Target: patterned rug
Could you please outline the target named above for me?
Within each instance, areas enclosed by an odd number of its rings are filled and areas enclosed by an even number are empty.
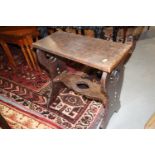
[[[37,128],[40,129],[45,129],[52,128],[52,129],[59,128],[54,124],[53,124],[50,122],[48,122],[43,119],[38,118],[34,115],[30,114],[27,112],[25,112],[25,111],[13,106],[12,105],[7,103],[0,100],[0,110],[1,114],[5,119],[11,128],[16,129],[28,129],[26,128],[33,129]]]
[[[83,129],[90,128],[97,128],[100,121],[104,118],[105,110],[102,103],[94,101],[95,100],[90,100],[78,94],[73,91],[66,88],[61,90],[55,101],[56,102],[51,103],[48,109],[46,107],[47,99],[47,95],[49,91],[49,84],[50,82],[48,76],[44,72],[40,74],[35,74],[34,72],[33,78],[28,76],[20,76],[23,71],[18,71],[19,74],[15,74],[11,69],[11,71],[1,68],[0,73],[0,103],[2,114],[12,128],[58,128],[56,129],[65,128],[72,128],[70,129],[77,128]],[[25,71],[25,75],[30,75]]]
[[[0,65],[0,76],[1,78],[5,78],[13,81],[16,83],[20,84],[22,87],[22,85],[28,88],[29,89],[33,90],[31,91],[39,92],[45,87],[49,85],[50,81],[49,77],[48,76],[44,71],[40,72],[34,71],[30,71],[30,68],[29,70],[28,66],[21,64],[23,65],[19,65],[16,69],[17,70],[14,70],[10,67],[2,65]]]

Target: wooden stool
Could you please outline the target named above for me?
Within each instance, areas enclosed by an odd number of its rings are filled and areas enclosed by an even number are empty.
[[[101,39],[92,38],[65,32],[56,32],[51,35],[46,37],[35,43],[33,43],[33,47],[38,49],[36,51],[38,58],[39,62],[44,66],[49,73],[51,80],[51,90],[48,94],[49,99],[48,100],[47,105],[51,104],[50,109],[54,99],[57,94],[58,90],[60,90],[58,84],[63,82],[68,88],[73,90],[77,93],[85,97],[90,98],[94,98],[98,100],[106,100],[107,95],[107,102],[101,106],[105,109],[105,113],[99,113],[103,116],[104,114],[103,120],[100,125],[100,128],[105,128],[107,124],[113,113],[119,110],[120,106],[120,95],[123,79],[124,67],[123,65],[127,58],[129,50],[132,48],[132,43],[125,44],[119,43],[115,43],[111,41],[108,41]],[[62,62],[62,64],[66,64],[66,68],[63,70],[67,70],[72,67],[68,62],[69,61],[89,67],[96,71],[102,72],[96,84],[93,80],[92,83],[88,78],[88,80],[76,74],[69,74],[67,73],[63,74],[60,70],[61,68],[60,63],[55,62]],[[85,90],[77,88],[84,84],[86,88]],[[47,58],[46,53],[51,54],[51,59]],[[78,68],[81,72],[82,67]],[[64,114],[60,112],[60,116]],[[71,69],[76,71],[76,68]],[[99,86],[97,84],[99,80]],[[55,85],[56,81],[58,83]]]
[[[32,50],[32,46],[33,38],[35,37],[36,41],[39,34],[35,27],[7,27],[9,28],[4,28],[0,30],[0,43],[6,55],[11,66],[16,67],[16,64],[14,60],[11,52],[7,44],[8,43],[10,43],[18,45],[21,49],[28,65],[31,70],[40,70],[37,61],[35,54]]]

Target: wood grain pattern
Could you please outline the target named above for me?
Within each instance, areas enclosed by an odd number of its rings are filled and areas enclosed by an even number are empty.
[[[147,129],[155,129],[155,112],[151,117],[147,122],[148,123],[146,123],[144,128]]]
[[[56,32],[51,35],[44,38],[32,44],[34,48],[38,48],[47,52],[78,62],[83,64],[100,70],[105,71],[110,73],[120,62],[128,53],[132,46],[132,44],[130,43],[123,44],[121,43],[115,43],[111,41],[108,41],[100,39],[92,38],[84,36],[74,34],[65,32]]]
[[[36,27],[7,27],[5,28],[1,28],[0,31],[0,37],[8,41],[6,42],[9,42],[9,37],[11,37],[11,43],[13,38],[16,39],[24,38],[26,35],[38,36],[40,34],[38,33],[40,32],[36,31]]]
[[[0,44],[4,50],[9,62],[9,63],[12,67],[16,67],[16,64],[13,58],[13,56],[11,52],[11,51],[8,46],[4,41],[0,40]]]

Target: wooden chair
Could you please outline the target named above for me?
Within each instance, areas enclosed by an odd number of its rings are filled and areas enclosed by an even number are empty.
[[[48,27],[48,34],[51,34],[57,31],[62,31],[69,32],[77,34],[85,35],[90,37],[103,38],[103,32],[104,26],[50,26],[52,27]]]
[[[123,29],[123,34],[122,38],[123,38],[122,42],[125,43],[127,33],[128,29],[128,26],[112,26],[114,27],[106,26],[67,26],[69,27],[65,26],[50,26],[52,27],[48,27],[48,34],[51,34],[55,32],[60,30],[61,31],[71,32],[74,33],[84,35],[91,37],[106,39],[105,35],[103,31],[104,30],[105,30],[110,28],[111,34],[112,35],[107,37],[109,38],[112,37],[113,42],[114,41],[117,41],[118,33],[120,29]]]
[[[35,38],[37,40],[39,33],[35,27],[6,27],[1,29],[0,30],[0,43],[8,59],[10,65],[14,67],[15,69],[16,65],[16,64],[14,60],[13,56],[9,47],[8,44],[9,43],[18,45],[20,47],[23,54],[28,65],[31,70],[40,70],[37,61],[35,54],[32,50],[32,46],[33,38]]]

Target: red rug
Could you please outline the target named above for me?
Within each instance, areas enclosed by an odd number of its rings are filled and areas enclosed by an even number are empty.
[[[36,117],[36,115],[31,114],[25,111],[13,106],[10,104],[0,100],[0,110],[1,114],[5,119],[10,127],[10,128],[15,129],[34,129],[38,128],[40,129],[44,129],[53,128],[51,129],[60,128],[55,124],[53,124],[42,118]]]
[[[14,70],[10,67],[1,65],[0,68],[0,76],[1,78],[5,78],[15,82],[16,84],[17,82],[19,86],[20,85],[32,90],[32,91],[36,92],[40,92],[43,88],[49,85],[50,81],[49,77],[48,76],[44,71],[40,72],[34,71],[29,71],[31,70],[27,67],[29,66],[23,65],[19,65],[16,70]]]
[[[77,128],[83,129],[90,128],[97,128],[99,123],[104,117],[105,110],[102,104],[93,100],[90,100],[66,88],[61,91],[53,104],[52,102],[48,110],[46,107],[47,99],[47,94],[49,90],[49,86],[48,85],[50,81],[48,77],[45,73],[40,74],[35,74],[40,79],[45,82],[38,83],[32,79],[28,79],[15,75],[13,71],[6,71],[1,69],[0,78],[0,96],[1,100],[1,105],[5,109],[9,109],[9,113],[5,110],[3,111],[3,115],[6,119],[12,128],[58,128],[56,129],[65,128],[72,128],[70,129]],[[35,125],[31,122],[36,122],[36,120],[38,125]],[[13,112],[13,115],[10,114],[10,111]],[[23,79],[20,81],[17,79]],[[23,119],[26,121],[24,123]],[[19,120],[19,116],[21,116]]]

